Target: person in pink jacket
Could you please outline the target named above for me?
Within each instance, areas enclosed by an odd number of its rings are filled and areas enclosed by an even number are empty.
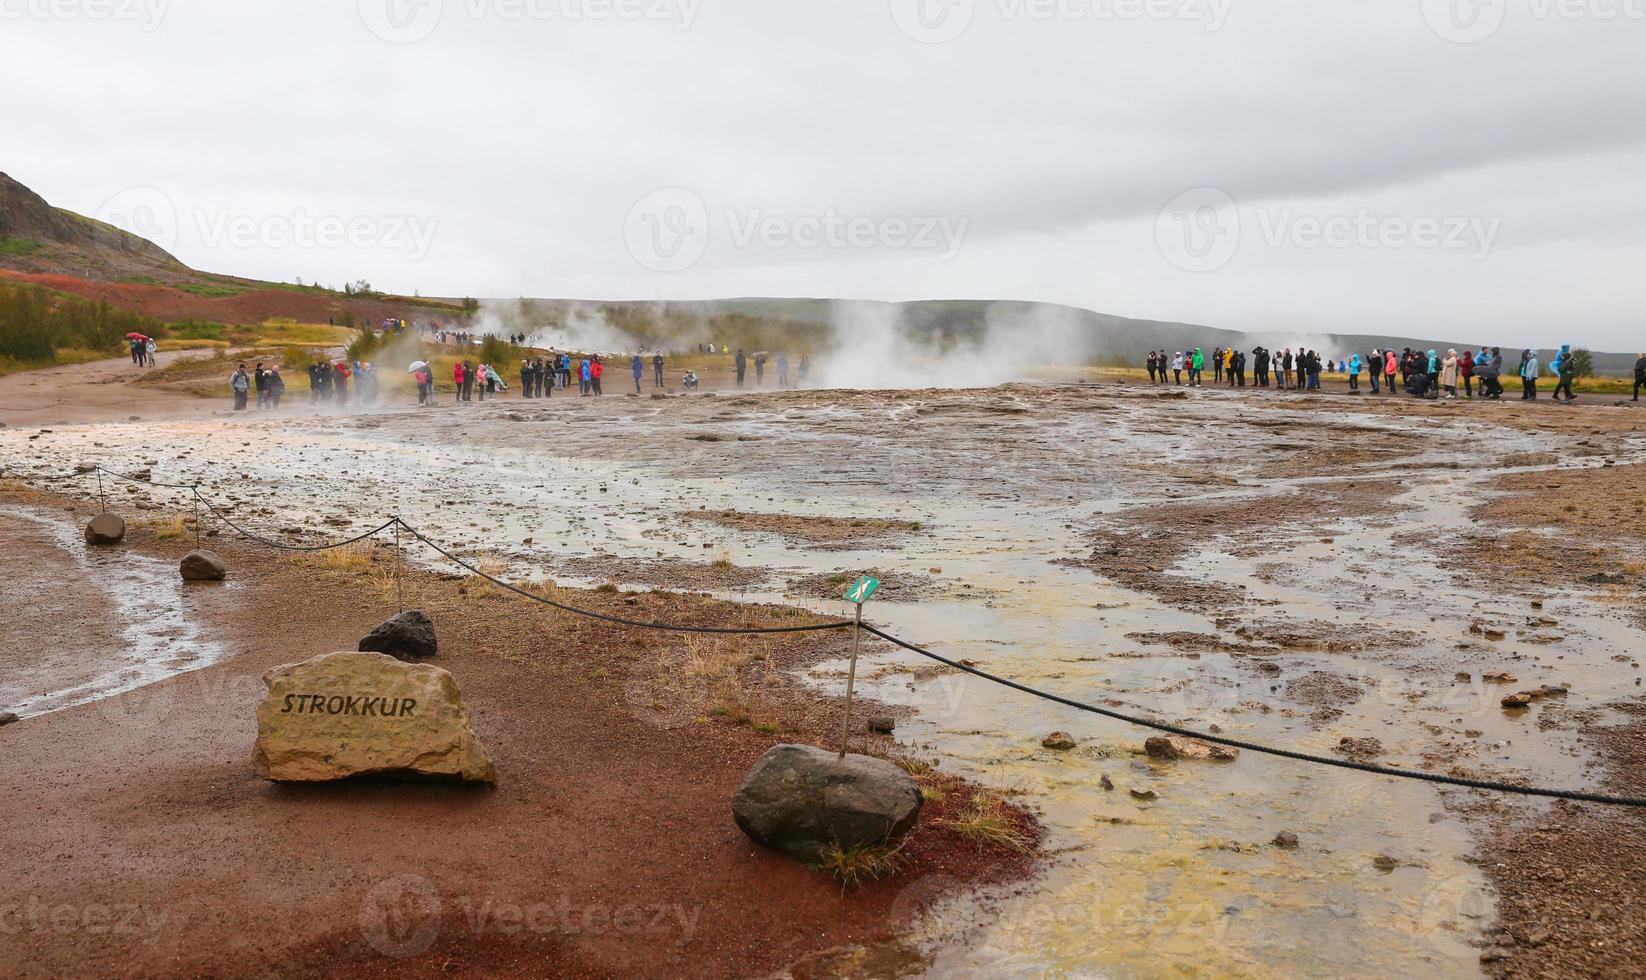
[[[1394,380],[1397,376],[1399,365],[1396,353],[1391,349],[1385,352],[1385,376],[1388,380],[1387,389],[1390,395],[1397,393]]]
[[[463,362],[455,362],[453,371],[456,388],[456,401],[463,401],[465,377],[465,370]]]

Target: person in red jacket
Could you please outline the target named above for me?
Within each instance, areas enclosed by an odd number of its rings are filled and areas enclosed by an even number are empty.
[[[454,364],[454,380],[456,387],[456,400],[460,402],[463,398],[465,387],[465,371],[463,362],[459,361]]]
[[[598,356],[596,356],[591,360],[590,371],[591,383],[594,395],[598,397],[602,395],[601,383],[604,367]]]
[[[1474,356],[1472,351],[1465,351],[1458,364],[1458,373],[1468,398],[1472,399],[1472,378],[1474,367]]]

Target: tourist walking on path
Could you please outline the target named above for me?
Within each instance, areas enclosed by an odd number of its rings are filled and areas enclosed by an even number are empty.
[[[233,395],[233,411],[244,411],[247,406],[247,396],[251,383],[244,363],[240,363],[236,371],[231,376],[229,384]]]
[[[743,350],[740,347],[737,351],[735,359],[735,370],[736,384],[738,388],[744,387],[747,365],[747,359]]]
[[[1199,387],[1201,383],[1201,378],[1204,367],[1205,360],[1201,348],[1197,347],[1194,351],[1192,357],[1190,373],[1190,387]]]
[[[1569,403],[1575,400],[1575,396],[1572,391],[1572,383],[1575,379],[1575,364],[1569,345],[1562,345],[1554,363],[1554,367],[1557,375],[1557,385],[1553,397],[1556,402],[1561,401],[1561,391],[1566,392],[1565,402]]]
[[[268,407],[272,410],[278,410],[285,390],[285,384],[277,366],[269,370],[266,380],[266,386],[268,401]]]
[[[1349,378],[1349,390],[1353,392],[1360,391],[1358,378],[1361,366],[1360,356],[1357,351],[1350,356],[1347,366],[1347,371]]]
[[[1182,386],[1183,383],[1182,374],[1184,367],[1184,356],[1182,352],[1175,352],[1172,361],[1172,367],[1176,386]]]
[[[1522,360],[1519,370],[1523,391],[1522,400],[1535,400],[1537,396],[1537,381],[1540,370],[1540,365],[1536,350],[1528,349],[1523,351]]]
[[[778,384],[780,388],[787,388],[789,385],[789,362],[785,353],[778,353],[777,358]]]
[[[654,353],[652,361],[654,376],[654,387],[659,388],[664,388],[664,369],[665,361],[660,349]]]
[[[602,378],[604,370],[604,366],[599,356],[595,355],[591,361],[589,371],[590,383],[594,394],[597,398],[603,395],[602,384]]]
[[[1473,352],[1466,350],[1458,360],[1458,373],[1465,391],[1466,397],[1472,399],[1473,394],[1474,357]]]
[[[261,410],[267,408],[267,400],[266,372],[262,362],[256,362],[253,374],[253,385],[256,396],[255,408]]]
[[[1380,392],[1380,377],[1382,373],[1383,365],[1382,357],[1378,350],[1374,348],[1370,353],[1367,363],[1368,372],[1371,388],[1371,392],[1374,396]]]
[[[642,381],[644,374],[644,366],[642,356],[638,351],[632,358],[631,368],[635,389],[635,393],[638,395],[642,393]]]
[[[1638,402],[1641,389],[1646,386],[1646,353],[1641,353],[1634,365],[1634,373],[1633,400]]]

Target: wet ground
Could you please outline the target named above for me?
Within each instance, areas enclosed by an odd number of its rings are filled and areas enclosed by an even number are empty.
[[[1057,693],[1265,743],[1416,768],[1569,787],[1586,786],[1586,759],[1571,717],[1637,694],[1639,622],[1617,590],[1571,577],[1565,586],[1521,585],[1484,566],[1506,529],[1472,515],[1505,476],[1646,461],[1646,437],[1613,423],[1593,446],[1580,449],[1569,409],[1504,405],[1436,406],[1209,391],[1163,398],[1141,387],[1017,386],[979,392],[809,393],[497,402],[363,416],[161,422],[0,430],[0,460],[44,474],[90,461],[202,487],[241,523],[267,534],[345,538],[398,513],[433,538],[517,576],[787,601],[842,616],[845,579],[872,568],[889,582],[868,617],[906,639]],[[1139,753],[1146,732],[1014,693],[871,644],[858,690],[899,710],[898,741],[947,769],[1020,794],[1050,827],[1051,870],[1027,892],[942,903],[925,919],[926,969],[949,975],[1353,974],[1451,976],[1475,972],[1496,901],[1472,858],[1477,830],[1463,815],[1473,795],[1244,753],[1235,763],[1151,763]],[[1572,690],[1512,713],[1498,706],[1503,693],[1563,682]],[[183,507],[182,495],[115,487],[114,510],[143,500]],[[814,684],[843,689],[843,662],[810,671]],[[935,882],[909,881],[906,904],[923,908]],[[1075,735],[1074,751],[1041,748],[1053,729]],[[1298,836],[1295,849],[1270,844],[1281,830]]]

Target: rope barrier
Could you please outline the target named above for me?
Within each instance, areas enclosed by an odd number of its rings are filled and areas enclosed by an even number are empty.
[[[1389,767],[1306,753],[1190,729],[1106,708],[1046,691],[969,665],[908,642],[870,624],[863,624],[861,629],[893,645],[946,666],[1030,696],[1139,727],[1273,757],[1384,776],[1487,791],[1646,809],[1646,798],[1617,796],[1589,792],[1546,788]],[[312,546],[287,545],[255,534],[233,522],[200,493],[197,485],[163,484],[127,476],[98,466],[72,474],[30,478],[50,482],[74,479],[98,471],[135,483],[189,490],[198,501],[240,535],[265,546],[285,551],[316,552],[344,547],[372,537],[392,527],[396,529],[397,563],[401,530],[465,570],[519,596],[573,614],[610,623],[644,629],[695,634],[748,635],[792,634],[853,628],[853,620],[784,627],[728,627],[696,626],[636,620],[569,605],[525,590],[485,572],[442,547],[397,516],[370,531],[342,541]]]

